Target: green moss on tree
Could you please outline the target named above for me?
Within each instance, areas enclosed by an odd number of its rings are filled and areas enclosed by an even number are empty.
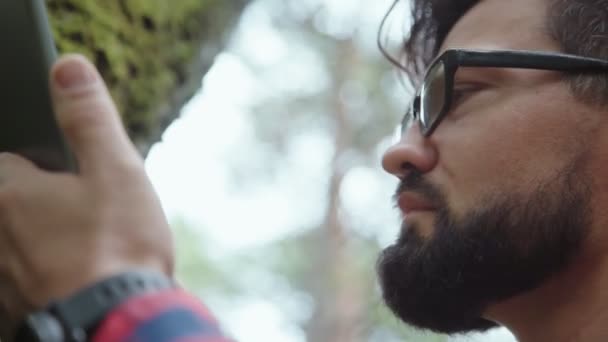
[[[77,52],[88,56],[97,66],[108,83],[132,138],[144,153],[154,141],[158,140],[162,131],[177,115],[179,108],[198,88],[202,74],[211,64],[213,55],[218,52],[222,42],[246,1],[205,0],[47,0],[52,25],[58,48],[62,53]],[[211,47],[212,53],[201,55],[202,47]]]

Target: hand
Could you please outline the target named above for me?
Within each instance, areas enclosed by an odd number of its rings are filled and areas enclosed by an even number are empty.
[[[0,311],[16,320],[33,308],[45,306],[50,300],[63,298],[87,285],[112,275],[136,268],[157,269],[172,277],[173,269],[173,249],[171,233],[156,195],[145,173],[143,162],[127,136],[115,107],[103,82],[93,65],[80,56],[73,55],[62,58],[54,67],[51,74],[51,90],[57,121],[80,167],[77,174],[45,172],[20,156],[7,153],[0,154]]]

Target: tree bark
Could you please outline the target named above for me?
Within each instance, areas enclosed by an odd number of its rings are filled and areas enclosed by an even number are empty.
[[[81,0],[46,0],[58,48],[62,53],[77,52],[86,55],[95,63],[108,84],[121,113],[130,136],[144,157],[153,144],[160,140],[162,132],[179,114],[181,108],[201,86],[201,79],[225,44],[236,21],[248,0],[105,0],[101,1]]]

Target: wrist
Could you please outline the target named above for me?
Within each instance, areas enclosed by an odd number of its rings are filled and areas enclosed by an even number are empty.
[[[135,270],[107,278],[78,291],[70,296],[61,300],[53,302],[43,310],[30,314],[20,326],[17,336],[17,340],[26,342],[33,341],[88,341],[100,322],[119,305],[133,297],[174,287],[174,282],[163,274],[158,272],[146,270]]]
[[[76,265],[66,272],[52,272],[47,278],[41,279],[29,279],[26,283],[30,286],[22,286],[23,297],[36,308],[42,308],[47,306],[55,301],[67,298],[93,285],[121,274],[125,274],[131,272],[153,272],[173,280],[172,270],[166,265],[171,264],[158,258],[138,259],[131,257],[131,261],[125,262],[126,257],[119,260],[111,260],[119,258],[106,258],[98,263],[90,261],[84,262],[80,265]],[[43,290],[38,284],[46,284]]]

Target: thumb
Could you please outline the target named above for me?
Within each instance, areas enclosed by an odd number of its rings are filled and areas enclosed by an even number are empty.
[[[135,160],[139,160],[139,156],[123,128],[121,120],[116,108],[102,79],[93,64],[80,55],[67,55],[56,62],[51,71],[51,93],[55,113],[58,124],[76,158],[81,173],[97,173],[110,169],[118,163],[131,163]]]

